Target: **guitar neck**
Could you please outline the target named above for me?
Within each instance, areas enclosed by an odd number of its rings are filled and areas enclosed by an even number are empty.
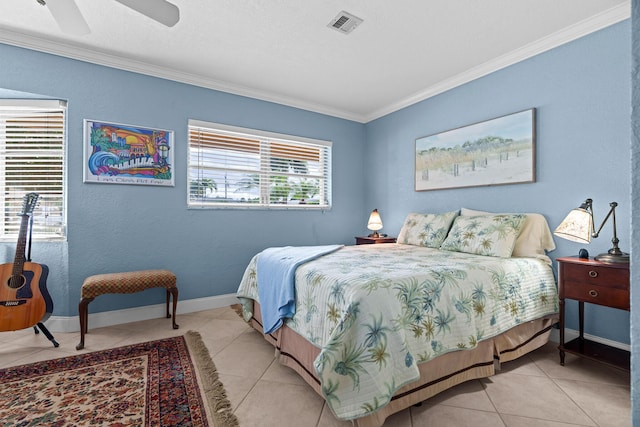
[[[23,268],[25,260],[25,256],[26,242],[28,223],[29,219],[29,215],[23,213],[21,220],[21,222],[18,239],[12,272],[13,276],[20,276],[23,272]]]

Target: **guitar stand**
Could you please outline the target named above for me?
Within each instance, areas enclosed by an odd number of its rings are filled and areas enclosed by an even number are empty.
[[[36,326],[33,326],[35,334],[39,334],[40,329],[46,337],[52,342],[55,348],[59,348],[59,343],[55,339],[48,329],[46,328],[42,322],[38,322]],[[28,248],[28,253],[26,254],[26,258],[30,263],[31,259],[32,232],[33,230],[33,215],[31,215],[29,219],[29,225]],[[50,300],[51,307],[47,307],[51,310],[46,316],[48,319],[48,315],[53,311],[53,304]]]
[[[59,343],[57,342],[53,336],[49,331],[44,325],[41,321],[35,326],[33,326],[33,327],[35,334],[39,334],[39,332],[38,328],[42,331],[45,336],[53,343],[54,347],[59,347]]]

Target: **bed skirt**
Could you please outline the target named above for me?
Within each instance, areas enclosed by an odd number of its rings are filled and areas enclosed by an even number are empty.
[[[428,362],[419,364],[421,378],[399,389],[388,404],[374,414],[354,420],[358,427],[380,427],[387,417],[425,400],[443,391],[469,380],[488,377],[495,374],[501,363],[508,362],[532,351],[547,343],[552,327],[558,321],[557,314],[521,324],[493,338],[479,342],[476,349],[457,351],[440,356]],[[271,334],[264,335],[259,304],[254,301],[253,315],[249,322],[261,335],[277,349],[277,356],[280,363],[293,369],[322,397],[321,383],[316,376],[313,363],[320,350],[294,331],[285,325]]]

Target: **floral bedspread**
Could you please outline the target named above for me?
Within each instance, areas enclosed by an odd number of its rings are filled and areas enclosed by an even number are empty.
[[[298,267],[295,274],[296,313],[286,324],[321,350],[314,364],[326,400],[337,417],[347,419],[363,417],[386,405],[400,387],[419,378],[418,364],[448,352],[474,348],[479,341],[493,337],[519,324],[558,312],[558,300],[554,275],[549,265],[538,259],[524,258],[501,258],[446,251],[410,245],[384,244],[348,246]],[[259,302],[255,256],[247,268],[237,293],[243,304],[246,316],[250,317],[254,299]]]

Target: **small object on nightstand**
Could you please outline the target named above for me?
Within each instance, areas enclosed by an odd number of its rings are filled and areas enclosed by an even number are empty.
[[[580,249],[579,252],[579,258],[582,259],[587,259],[589,258],[589,254],[587,250],[585,249]]]
[[[630,352],[584,338],[584,302],[630,311],[629,274],[629,263],[610,263],[598,261],[592,258],[584,259],[573,257],[557,258],[558,266],[559,316],[560,342],[558,347],[560,355],[560,363],[564,366],[565,352],[593,360],[605,363],[611,366],[630,371]],[[579,304],[579,336],[565,344],[565,299],[577,300]]]
[[[368,237],[360,237],[356,236],[355,238],[356,240],[356,245],[369,244],[391,243],[395,243],[397,238],[393,237],[386,237],[386,235],[383,236],[377,237],[366,236]]]

